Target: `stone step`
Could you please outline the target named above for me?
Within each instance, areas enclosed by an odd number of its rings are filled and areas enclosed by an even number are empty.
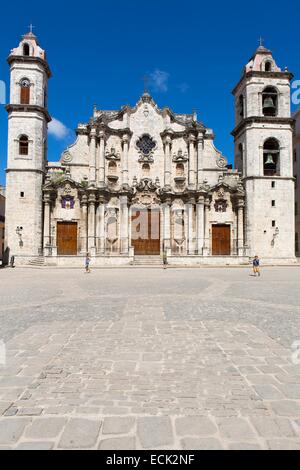
[[[33,258],[28,261],[28,265],[35,266],[43,266],[45,261],[44,262],[44,257],[40,256],[42,257],[39,257]]]
[[[135,265],[144,266],[142,265],[151,266],[158,266],[162,265],[162,258],[158,255],[136,255],[134,258],[134,265]]]

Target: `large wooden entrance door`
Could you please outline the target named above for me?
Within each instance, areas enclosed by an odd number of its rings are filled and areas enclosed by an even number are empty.
[[[230,255],[231,251],[230,244],[231,246],[230,239],[230,225],[220,224],[216,225],[212,225],[212,255]]]
[[[77,222],[57,222],[57,251],[58,255],[77,255]]]
[[[132,209],[131,226],[131,243],[134,248],[134,253],[138,255],[155,255],[160,254],[160,213],[159,209]]]

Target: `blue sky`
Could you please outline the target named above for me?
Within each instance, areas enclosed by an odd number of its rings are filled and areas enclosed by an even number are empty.
[[[49,83],[49,111],[54,118],[62,122],[65,127],[57,128],[57,136],[49,135],[49,161],[58,160],[63,149],[74,140],[74,131],[78,122],[87,122],[91,115],[94,102],[101,109],[117,109],[125,104],[135,105],[143,90],[143,76],[148,73],[152,78],[149,91],[160,107],[167,106],[179,113],[190,113],[196,107],[199,119],[215,131],[217,147],[232,161],[233,155],[233,140],[230,133],[234,126],[232,89],[239,79],[241,71],[258,45],[258,39],[262,35],[266,46],[272,50],[276,61],[282,67],[287,66],[300,80],[299,33],[298,29],[300,6],[294,1],[284,5],[284,10],[270,1],[232,2],[211,2],[168,0],[89,1],[85,4],[66,1],[38,2],[23,2],[15,0],[13,9],[7,1],[1,7],[0,79],[9,84],[9,72],[6,60],[11,48],[17,45],[31,22],[35,25],[34,31],[47,55],[53,75]],[[7,139],[7,115],[4,106],[0,106],[0,184],[4,184],[5,178]]]

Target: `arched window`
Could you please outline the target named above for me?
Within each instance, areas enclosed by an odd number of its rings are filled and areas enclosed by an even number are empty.
[[[29,56],[30,54],[30,48],[28,43],[24,43],[23,48],[23,55],[25,56]]]
[[[264,171],[264,176],[280,176],[280,146],[278,141],[274,138],[270,138],[265,141],[263,149]]]
[[[28,79],[26,78],[25,78],[21,80],[20,85],[20,103],[23,104],[29,104],[30,102],[30,83]]]
[[[267,72],[271,72],[272,70],[272,62],[268,61],[266,61],[265,64],[265,71]]]
[[[267,87],[263,90],[262,97],[262,104],[263,112],[264,116],[276,116],[278,111],[278,94],[277,90],[273,87],[269,86],[271,87]]]
[[[29,145],[28,137],[25,135],[21,135],[19,139],[19,155],[28,155]]]
[[[176,176],[184,176],[184,165],[182,163],[178,163],[176,166]]]
[[[150,165],[148,163],[144,163],[142,166],[142,170],[143,176],[148,176],[150,173]]]
[[[239,98],[239,113],[240,117],[244,118],[244,99],[243,95],[240,95]]]

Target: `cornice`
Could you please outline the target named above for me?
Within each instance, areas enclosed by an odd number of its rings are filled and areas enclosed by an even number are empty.
[[[249,117],[242,120],[234,129],[231,133],[231,135],[235,137],[247,126],[251,124],[257,123],[268,124],[290,124],[293,129],[295,121],[293,118],[268,117],[264,116],[252,116],[254,117]]]
[[[50,68],[48,64],[44,59],[37,57],[32,56],[28,56],[10,55],[7,59],[8,64],[11,65],[12,62],[27,63],[38,63],[43,66],[45,70],[48,77],[49,79],[52,75]]]
[[[47,121],[49,123],[52,119],[48,111],[43,107],[36,105],[26,104],[8,104],[6,107],[7,112],[10,113],[14,111],[25,112],[37,112],[43,114]]]
[[[245,79],[252,78],[252,77],[261,78],[269,78],[280,79],[285,78],[289,80],[290,82],[294,77],[294,75],[290,72],[286,71],[280,72],[278,72],[253,71],[249,71],[245,73],[244,73],[238,83],[234,88],[232,91],[232,93],[234,96],[239,87]]]

